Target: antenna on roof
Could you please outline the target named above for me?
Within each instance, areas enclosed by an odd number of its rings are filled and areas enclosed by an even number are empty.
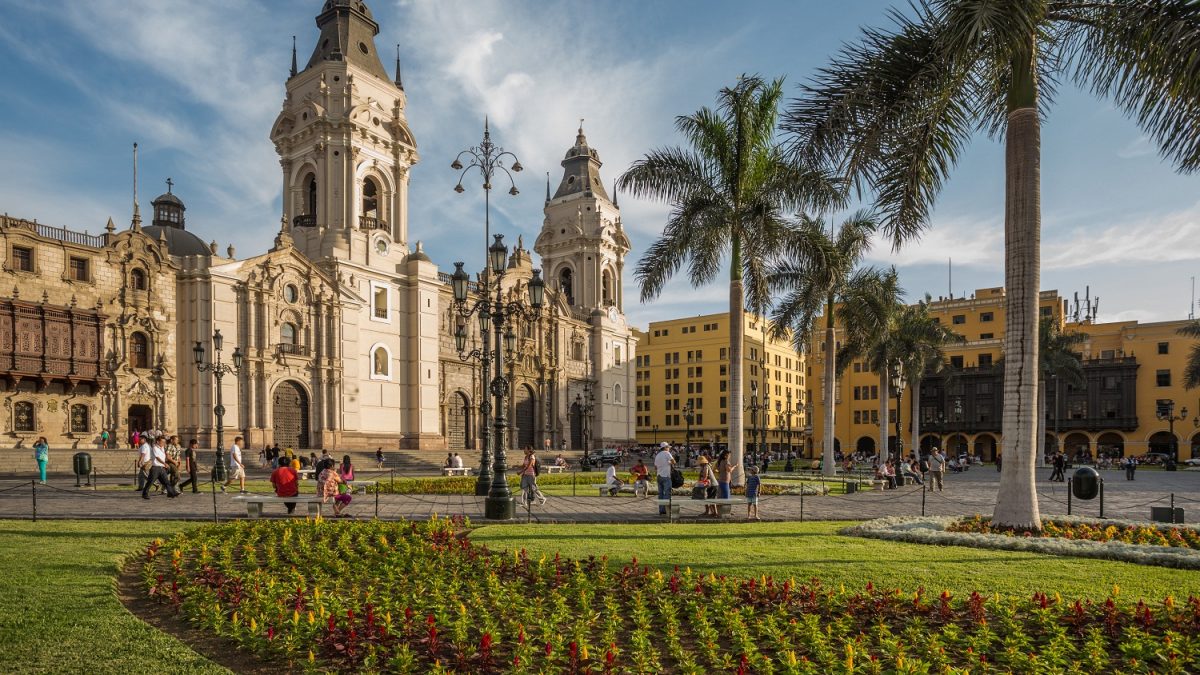
[[[952,273],[952,258],[948,258],[948,287],[949,299],[953,300]]]

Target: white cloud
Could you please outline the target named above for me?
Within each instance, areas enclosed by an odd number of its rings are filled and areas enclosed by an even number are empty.
[[[919,239],[906,244],[899,252],[892,253],[889,240],[882,236],[876,236],[867,260],[872,263],[902,266],[927,265],[943,265],[952,258],[954,265],[1003,268],[1004,233],[1003,222],[1000,218],[981,218],[962,215],[934,217],[932,226],[924,232]]]
[[[1133,140],[1128,143],[1116,153],[1119,158],[1126,159],[1136,158],[1154,154],[1158,151],[1148,136],[1143,135]]]
[[[1044,269],[1091,267],[1106,264],[1123,265],[1200,260],[1200,201],[1189,208],[1163,214],[1153,214],[1119,222],[1093,223],[1087,227],[1079,227],[1063,232],[1055,232],[1053,239],[1043,242],[1042,261]]]

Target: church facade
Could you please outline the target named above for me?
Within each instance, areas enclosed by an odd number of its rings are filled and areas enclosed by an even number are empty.
[[[243,433],[252,448],[272,443],[299,449],[473,449],[478,447],[482,385],[477,364],[462,361],[452,338],[456,319],[448,275],[440,270],[408,231],[408,183],[420,153],[405,116],[406,96],[398,73],[389,77],[374,46],[378,27],[365,3],[356,0],[327,0],[316,20],[320,33],[308,63],[301,68],[294,57],[282,109],[269,133],[280,160],[283,212],[271,249],[245,258],[206,242],[187,227],[184,202],[170,189],[153,201],[153,224],[144,227],[136,208],[130,228],[118,231],[111,221],[102,235],[90,235],[7,217],[0,221],[0,285],[13,288],[0,296],[0,437],[21,448],[46,435],[53,447],[96,448],[102,430],[123,441],[134,430],[157,428],[213,446],[217,379],[196,369],[192,347],[198,342],[212,359],[214,330],[222,333],[226,363],[236,345],[244,356],[240,373],[221,378],[226,434]],[[517,351],[503,359],[510,386],[510,448],[527,445],[580,448],[631,444],[635,434],[631,395],[635,341],[622,313],[621,271],[629,246],[615,201],[610,200],[599,177],[600,159],[580,129],[562,164],[565,173],[556,193],[547,192],[543,227],[534,247],[548,278],[545,310],[520,328]],[[522,293],[534,270],[532,257],[519,240],[501,282],[507,294]]]

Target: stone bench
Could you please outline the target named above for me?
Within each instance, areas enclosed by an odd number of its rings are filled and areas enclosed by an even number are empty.
[[[321,515],[322,497],[315,495],[299,495],[292,497],[280,497],[273,495],[242,494],[233,496],[234,500],[242,501],[246,503],[248,518],[257,519],[261,517],[264,504],[271,503],[306,503],[308,516],[317,517]]]
[[[472,467],[442,467],[442,475],[447,476],[470,476],[473,469]]]
[[[697,504],[705,506],[712,505],[717,505],[717,510],[719,515],[730,515],[732,505],[735,504],[745,503],[745,497],[733,497],[729,498],[693,499],[688,498],[674,499],[669,500],[665,499],[657,499],[655,500],[660,507],[667,507],[670,511],[671,516],[676,517],[679,515],[681,505],[685,503],[692,504]]]

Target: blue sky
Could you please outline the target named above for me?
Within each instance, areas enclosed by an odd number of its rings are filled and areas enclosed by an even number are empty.
[[[562,155],[573,142],[579,118],[605,164],[601,172],[608,183],[651,147],[676,144],[672,119],[712,103],[715,92],[744,72],[786,77],[790,92],[866,24],[883,24],[892,1],[735,3],[707,1],[573,3],[445,0],[367,1],[382,29],[376,44],[385,55],[400,43],[411,124],[423,158],[411,176],[410,232],[445,269],[458,258],[478,266],[483,258],[457,245],[464,235],[482,234],[482,194],[476,187],[458,196],[449,164],[458,151],[478,142],[484,115],[490,115],[495,141],[518,154],[527,171],[519,175],[520,197],[497,196],[498,230],[532,241],[541,227],[545,171],[557,185]],[[109,216],[125,227],[131,213],[130,144],[139,141],[142,212],[170,175],[187,206],[188,228],[206,240],[235,245],[240,257],[267,249],[278,226],[280,177],[268,130],[283,100],[292,36],[296,34],[302,66],[312,49],[321,0],[86,0],[45,3],[0,0],[0,38],[8,54],[0,79],[0,212],[98,233]],[[1200,177],[1176,175],[1133,124],[1107,103],[1065,84],[1043,132],[1043,288],[1101,296],[1100,319],[1167,320],[1186,316],[1200,256]],[[877,245],[871,262],[897,265],[910,298],[947,294],[947,258],[954,258],[954,294],[1003,284],[1003,146],[981,135],[969,148],[940,199],[927,235],[898,254]],[[721,310],[727,303],[723,283],[692,290],[681,277],[652,305],[627,304],[632,323]],[[665,222],[666,206],[622,198],[623,221],[635,246],[626,265],[627,298],[637,298],[631,270]]]

